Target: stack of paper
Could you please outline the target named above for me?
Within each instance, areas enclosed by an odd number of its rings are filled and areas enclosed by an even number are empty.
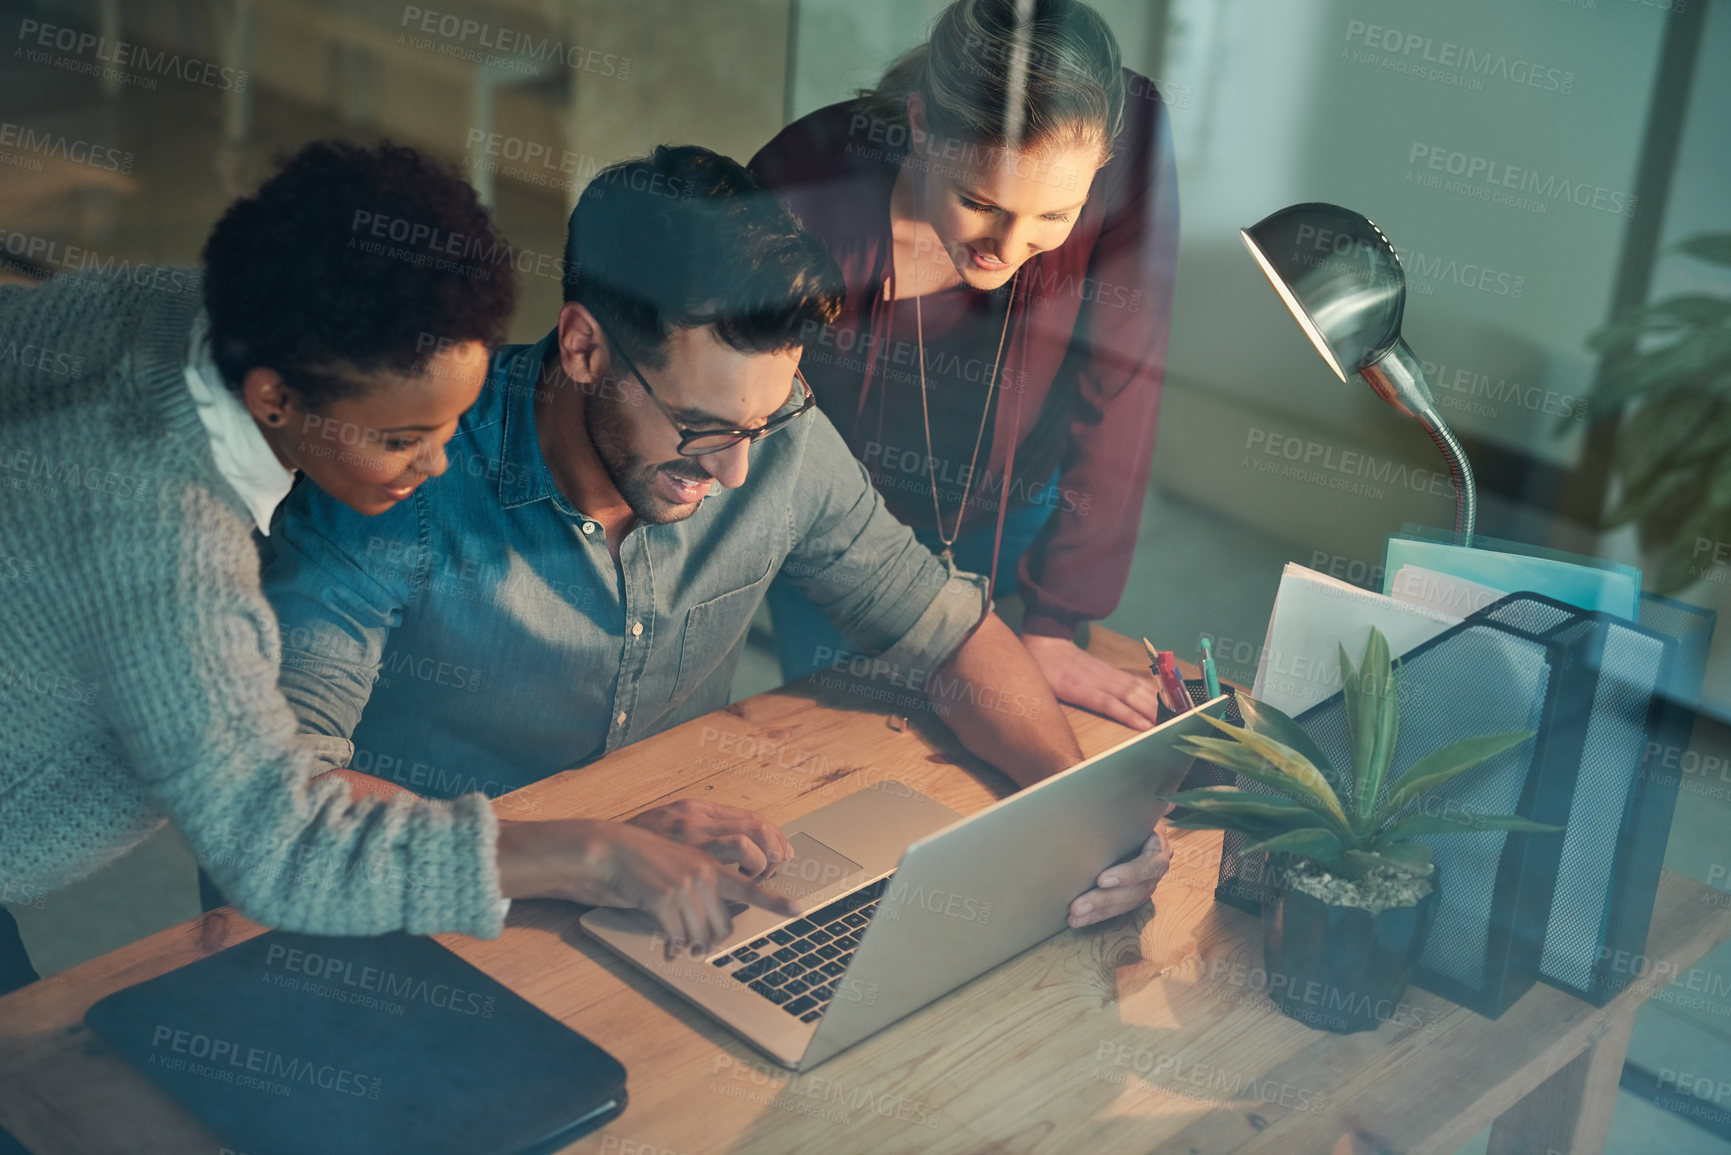
[[[1397,657],[1442,632],[1465,616],[1363,590],[1295,563],[1284,568],[1253,688],[1253,697],[1294,717],[1340,690],[1339,648],[1343,646],[1354,663],[1361,659],[1372,626],[1385,635],[1392,655]]]
[[[1425,607],[1450,616],[1458,621],[1494,603],[1509,592],[1416,565],[1403,565],[1390,584],[1389,594],[1397,601],[1411,605]]]

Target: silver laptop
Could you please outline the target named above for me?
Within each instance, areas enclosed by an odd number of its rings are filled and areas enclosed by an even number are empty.
[[[1102,869],[1138,853],[1162,807],[1155,795],[1176,789],[1193,761],[1173,748],[1177,739],[1211,732],[1197,712],[1221,715],[1223,696],[965,818],[898,782],[885,780],[817,809],[782,827],[797,852],[765,885],[798,898],[806,915],[797,919],[739,905],[731,937],[706,957],[666,959],[663,940],[642,912],[600,908],[581,916],[588,932],[788,1068],[807,1070],[1066,928],[1068,903],[1091,888]]]

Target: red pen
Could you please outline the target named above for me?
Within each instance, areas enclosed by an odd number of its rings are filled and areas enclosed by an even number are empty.
[[[1156,681],[1157,692],[1169,711],[1176,713],[1182,713],[1193,708],[1189,695],[1177,672],[1175,652],[1158,650],[1144,637],[1143,642],[1151,660],[1151,669]]]

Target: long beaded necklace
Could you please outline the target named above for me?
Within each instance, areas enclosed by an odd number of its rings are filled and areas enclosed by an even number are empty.
[[[944,531],[932,446],[923,338],[923,315],[918,292],[914,298],[916,325],[916,351],[919,363],[921,409],[925,440],[929,485],[934,508],[934,524],[943,548],[939,556],[949,573],[955,573],[953,546],[962,526],[986,423],[991,411],[1020,274],[1019,268],[1011,282],[1003,326],[988,384],[987,392],[954,525],[948,535]]]

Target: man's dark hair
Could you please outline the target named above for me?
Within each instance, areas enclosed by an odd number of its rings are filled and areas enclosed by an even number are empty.
[[[460,175],[417,151],[385,142],[372,148],[321,140],[298,150],[253,196],[236,201],[220,219],[204,247],[204,302],[210,318],[213,356],[229,388],[238,391],[246,371],[263,365],[279,372],[312,410],[363,391],[355,372],[419,372],[438,350],[472,339],[491,347],[502,344],[517,294],[511,253],[470,185]]]
[[[720,341],[743,353],[775,352],[806,344],[839,315],[844,287],[839,269],[824,247],[767,187],[734,160],[698,146],[658,146],[649,156],[610,166],[593,177],[570,217],[565,256],[565,301],[584,304],[638,363],[662,367],[670,329],[713,325]]]

